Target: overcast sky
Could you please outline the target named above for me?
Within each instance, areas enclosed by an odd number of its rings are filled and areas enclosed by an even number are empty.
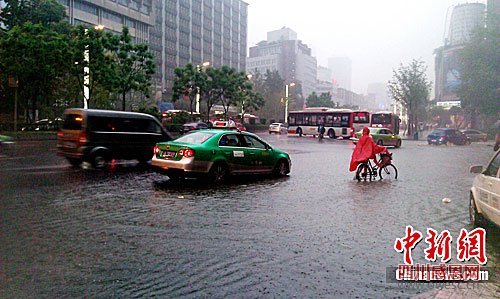
[[[422,59],[428,66],[428,79],[434,83],[434,61],[433,50],[443,44],[443,37],[447,12],[451,15],[452,6],[465,3],[465,1],[451,0],[360,0],[353,1],[319,0],[291,1],[287,0],[243,0],[249,4],[248,31],[248,45],[253,46],[258,42],[266,39],[268,31],[276,30],[286,26],[297,32],[298,38],[311,47],[319,65],[327,66],[328,56],[349,56],[352,61],[352,90],[365,95],[368,83],[387,82],[392,76],[392,71],[402,63],[407,64],[413,59]],[[483,3],[487,1],[477,1]]]

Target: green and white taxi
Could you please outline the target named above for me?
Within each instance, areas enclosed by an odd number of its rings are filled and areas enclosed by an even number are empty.
[[[369,127],[371,137],[374,142],[379,145],[386,146],[394,146],[397,148],[401,147],[402,143],[402,140],[400,136],[393,133],[390,129],[386,128],[373,127]],[[356,144],[362,134],[362,130],[355,134],[355,137],[350,139]]]
[[[151,165],[154,171],[168,175],[170,178],[208,176],[216,182],[223,182],[229,175],[252,174],[274,174],[278,176],[285,176],[291,171],[291,161],[289,155],[285,152],[273,147],[256,135],[248,132],[229,130],[208,129],[195,131],[172,141],[159,143],[154,147],[154,154]]]

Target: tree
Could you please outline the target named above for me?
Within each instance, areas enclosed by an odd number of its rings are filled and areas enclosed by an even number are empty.
[[[175,102],[181,97],[189,99],[190,105],[190,110],[191,116],[193,113],[193,105],[195,102],[197,96],[201,97],[200,92],[206,88],[207,77],[207,73],[203,69],[198,66],[195,66],[189,63],[183,68],[177,68],[174,70],[175,78],[173,84],[173,92],[172,101]]]
[[[0,23],[3,23],[6,28],[10,29],[17,25],[21,26],[28,21],[34,24],[41,24],[46,25],[61,22],[66,16],[65,7],[54,0],[5,0],[6,6],[0,13]]]
[[[109,96],[105,97],[107,92],[108,96],[114,89],[115,78],[120,75],[115,73],[117,68],[115,59],[110,51],[111,46],[110,44],[113,38],[112,33],[102,31],[80,25],[72,29],[71,36],[70,47],[72,60],[71,67],[71,74],[75,77],[72,83],[79,87],[79,94],[78,98],[83,98],[84,74],[85,68],[88,68],[89,82],[87,86],[89,89],[89,96],[88,101],[89,107],[96,108],[105,108],[111,106]],[[89,56],[88,62],[84,57],[84,53],[87,49]],[[101,94],[99,98],[94,97],[97,93]]]
[[[0,67],[6,74],[17,75],[19,84],[19,98],[24,100],[21,104],[21,108],[28,109],[31,113],[31,120],[36,114],[37,107],[41,104],[51,106],[55,101],[55,91],[58,87],[59,80],[67,73],[67,68],[70,63],[69,54],[69,37],[58,33],[40,24],[33,24],[29,21],[20,26],[18,24],[0,36]],[[30,114],[27,119],[30,120]]]
[[[314,91],[307,99],[306,104],[309,107],[329,107],[333,108],[335,105],[332,100],[331,98],[332,98],[330,93],[322,93],[322,94],[318,96]]]
[[[153,58],[153,54],[149,50],[147,44],[136,43],[132,43],[132,39],[127,26],[123,27],[121,35],[117,36],[113,36],[110,40],[109,49],[111,55],[114,62],[113,71],[112,88],[122,95],[122,109],[126,111],[126,94],[132,91],[138,91],[146,95],[149,95],[151,83],[151,77],[154,73],[155,69]]]
[[[262,95],[264,100],[264,104],[261,110],[261,117],[272,119],[279,119],[284,108],[282,103],[279,99],[284,99],[285,95],[285,84],[284,80],[280,76],[278,71],[273,71],[267,70],[264,75],[256,71],[252,77],[256,92]],[[289,99],[293,97],[293,91],[296,90],[297,86],[295,86],[289,90],[289,97]],[[291,93],[292,97],[290,97]]]
[[[500,28],[493,26],[486,28],[481,28],[472,35],[471,39],[461,51],[460,60],[460,72],[461,82],[458,88],[457,92],[461,100],[461,103],[470,122],[472,127],[477,127],[477,116],[482,115],[491,120],[491,124],[500,117],[500,46]]]
[[[393,77],[388,84],[388,90],[390,95],[394,101],[401,103],[403,107],[407,110],[409,119],[408,126],[408,130],[407,134],[410,135],[415,131],[415,126],[418,124],[419,116],[418,112],[423,110],[428,104],[428,100],[430,92],[431,84],[427,79],[425,74],[426,68],[423,61],[417,60],[413,60],[407,67],[401,64],[399,68],[393,71]]]

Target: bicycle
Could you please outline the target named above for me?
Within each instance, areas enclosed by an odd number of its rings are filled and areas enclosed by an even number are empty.
[[[325,129],[324,125],[320,125],[318,128],[318,134],[319,132],[318,136],[319,140],[322,140],[324,136],[325,130]]]
[[[384,178],[391,180],[393,179],[396,180],[398,176],[398,171],[395,165],[392,164],[392,154],[381,153],[378,162],[378,164],[382,166],[379,168],[375,165],[371,165],[370,158],[367,162],[363,162],[359,164],[356,170],[356,174],[355,178],[359,181],[372,181],[372,177],[374,179],[378,176],[381,180]]]

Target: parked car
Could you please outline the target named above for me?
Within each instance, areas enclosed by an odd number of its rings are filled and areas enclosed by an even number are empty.
[[[471,142],[482,141],[486,142],[488,139],[488,138],[487,134],[478,130],[472,129],[467,129],[465,130],[461,130],[461,132],[465,134],[469,138]]]
[[[500,173],[499,169],[500,163],[500,150],[497,150],[490,161],[487,167],[483,170],[483,166],[472,166],[469,172],[478,174],[475,178],[470,193],[470,200],[469,211],[471,224],[481,226],[486,218],[498,226],[500,226]]]
[[[280,134],[286,134],[287,132],[287,127],[285,124],[281,123],[271,123],[269,126],[269,134],[275,133]]]
[[[154,145],[159,142],[172,140],[170,134],[164,130],[159,121],[151,115],[139,113],[102,110],[82,109],[67,109],[64,113],[62,129],[58,133],[58,140],[57,144],[58,154],[65,157],[73,165],[78,165],[85,161],[90,163],[96,168],[102,168],[112,159],[136,159],[142,162],[147,162],[152,158]]]
[[[447,145],[451,144],[460,145],[470,144],[470,138],[463,133],[456,129],[448,128],[439,128],[432,131],[427,137],[428,144],[434,144],[439,145],[443,144]]]
[[[180,129],[180,133],[183,134],[193,130],[206,129],[208,128],[208,125],[206,123],[200,122],[194,122],[192,123],[187,123],[183,125],[182,126]]]
[[[171,178],[194,177],[204,176],[209,177],[215,182],[221,182],[231,175],[272,173],[278,176],[285,176],[291,171],[291,161],[289,155],[285,152],[273,147],[256,135],[248,132],[208,129],[210,130],[201,130],[184,135],[173,141],[158,143],[154,150],[154,155],[151,165],[156,172],[166,174]]]
[[[390,129],[386,128],[373,127],[369,127],[371,137],[374,142],[379,145],[386,146],[394,146],[397,148],[401,147],[402,143],[402,138],[398,135],[394,134]],[[351,139],[355,145],[362,134],[362,130],[355,134],[355,137]]]
[[[232,120],[217,120],[212,123],[212,127],[214,128],[223,129],[229,129],[243,131],[247,131],[246,127],[241,123],[237,122],[235,122]]]
[[[43,119],[39,120],[34,123],[25,125],[21,129],[21,131],[55,131],[59,130],[63,121],[61,118],[57,118],[52,120],[47,119]]]
[[[236,123],[236,129],[242,131],[247,131],[246,127],[241,123],[237,122]]]

